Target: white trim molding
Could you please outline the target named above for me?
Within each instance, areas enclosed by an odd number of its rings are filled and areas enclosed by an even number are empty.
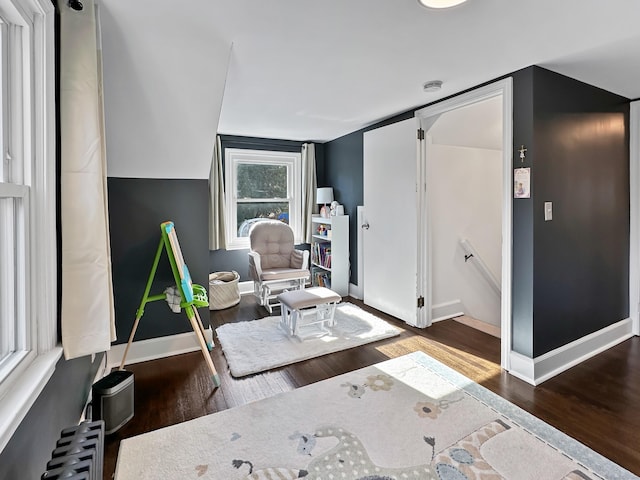
[[[358,285],[351,283],[349,285],[349,296],[359,300],[363,300],[364,296],[363,292],[363,288],[359,285]]]
[[[530,384],[535,386],[604,351],[634,336],[631,319],[627,318],[558,348],[533,359],[512,351],[510,355],[510,374]]]
[[[633,324],[633,335],[640,335],[640,101],[630,103],[630,226],[629,275],[629,314]]]
[[[19,381],[13,382],[2,398],[0,404],[0,452],[5,448],[14,433],[31,408],[53,374],[58,361],[62,356],[62,347],[56,347],[36,357],[21,375]]]
[[[254,282],[252,281],[244,281],[238,283],[240,295],[246,295],[253,294],[254,292]]]
[[[24,318],[21,351],[15,358],[20,360],[0,382],[0,452],[4,449],[55,371],[55,367],[62,354],[62,349],[57,346],[57,325],[56,306],[57,290],[55,178],[55,131],[54,6],[49,0],[0,0],[0,10],[7,25],[15,24],[21,28],[11,28],[11,37],[20,47],[11,51],[8,60],[13,62],[9,71],[15,90],[10,92],[14,110],[11,114],[12,135],[13,157],[17,162],[24,162],[14,171],[19,173],[11,182],[29,187],[29,195],[24,197],[24,207],[27,211],[23,243],[27,259],[20,275],[25,287],[16,292]]]
[[[512,334],[512,275],[513,253],[512,241],[513,237],[512,206],[513,132],[513,79],[509,77],[423,108],[414,113],[426,133],[437,116],[446,112],[501,95],[502,99],[503,130],[502,135],[502,163],[503,167],[502,204],[502,266],[500,282],[501,288],[501,367],[510,370]],[[424,168],[419,163],[417,175],[420,187],[421,203],[419,211],[423,213],[422,218],[418,219],[419,268],[418,277],[419,289],[424,286],[425,296],[425,311],[431,314],[431,282],[429,277],[431,269],[431,254],[428,211],[426,207],[427,186]],[[419,148],[421,157],[426,158],[426,142],[422,142],[423,146]],[[425,252],[425,258],[421,257],[419,252]],[[427,318],[425,325],[429,325],[431,320]]]
[[[433,305],[431,307],[431,314],[432,322],[436,322],[445,320],[457,317],[464,315],[465,308],[460,299],[456,299],[451,301]]]
[[[137,341],[133,342],[127,355],[127,360],[126,365],[129,365],[176,355],[198,351],[201,349],[194,331],[185,333]],[[112,345],[111,350],[106,353],[107,357],[107,372],[120,366],[124,353],[127,344]],[[213,344],[213,334],[211,326],[205,330],[205,339],[208,344]]]
[[[243,237],[238,236],[237,212],[238,206],[241,202],[260,203],[289,203],[288,222],[293,231],[296,243],[302,243],[301,209],[302,188],[301,165],[301,152],[290,152],[225,148],[223,153],[224,163],[226,223],[226,234],[227,250],[245,249],[250,247],[249,236]],[[287,196],[280,198],[254,198],[238,197],[238,165],[268,166],[286,167],[287,173]]]

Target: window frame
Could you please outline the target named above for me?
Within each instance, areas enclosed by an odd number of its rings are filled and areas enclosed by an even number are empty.
[[[242,164],[269,165],[283,165],[287,167],[287,198],[267,199],[259,198],[260,201],[271,201],[276,202],[289,201],[289,224],[293,230],[295,243],[301,243],[302,233],[301,217],[302,211],[302,203],[301,152],[289,152],[265,150],[253,150],[237,148],[224,148],[225,165],[225,202],[227,250],[246,249],[250,247],[248,237],[237,237],[237,206],[239,202],[237,192],[237,165]],[[242,199],[247,202],[252,199]]]
[[[10,174],[0,187],[0,198],[18,198],[17,232],[4,227],[0,235],[11,236],[17,247],[15,295],[21,330],[16,350],[2,365],[0,383],[0,452],[5,447],[51,377],[63,351],[57,344],[57,258],[56,233],[55,77],[54,5],[48,0],[0,0],[0,14],[6,26],[8,42],[6,48],[9,74],[1,83],[10,85],[5,93],[3,111],[1,162],[10,163]]]

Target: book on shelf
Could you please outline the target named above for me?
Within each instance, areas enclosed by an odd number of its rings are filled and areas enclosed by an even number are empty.
[[[327,243],[317,243],[313,245],[311,254],[312,262],[318,265],[320,265],[326,268],[331,268],[331,244]]]
[[[315,269],[312,273],[313,285],[322,287],[331,288],[331,275],[330,273],[320,269]]]

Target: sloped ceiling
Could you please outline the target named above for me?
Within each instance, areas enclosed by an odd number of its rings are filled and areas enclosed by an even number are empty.
[[[199,9],[178,8],[178,2],[147,0],[109,1],[99,5],[102,29],[104,93],[108,176],[114,177],[139,178],[182,178],[201,179],[208,178],[229,60],[231,42],[220,37],[207,19],[213,17],[217,9],[202,2]]]
[[[471,0],[460,6],[444,10],[427,10],[413,0],[192,0],[185,2],[162,0],[100,0],[112,18],[103,24],[103,38],[107,46],[114,35],[119,39],[109,52],[105,45],[105,68],[125,69],[127,80],[140,87],[160,82],[203,92],[226,76],[218,131],[227,134],[298,140],[328,141],[403,111],[426,104],[535,63],[630,98],[640,98],[640,3],[636,0]],[[170,135],[189,135],[188,128],[217,113],[205,93],[200,93],[206,102],[192,102],[175,112],[183,126]],[[228,73],[211,52],[214,44],[233,44]],[[116,79],[104,84],[111,101],[132,103],[133,97],[115,101],[122,87]],[[131,57],[130,49],[141,50],[140,43],[145,44],[156,68],[149,69],[149,61]],[[437,78],[445,82],[441,91],[428,94],[422,91],[423,82]],[[147,102],[164,102],[160,92],[148,91]],[[180,62],[168,61],[162,57],[179,58]],[[140,112],[140,119],[151,112]]]
[[[496,150],[503,150],[502,96],[497,96],[492,98],[446,112],[439,117],[427,133],[431,140],[435,144]]]

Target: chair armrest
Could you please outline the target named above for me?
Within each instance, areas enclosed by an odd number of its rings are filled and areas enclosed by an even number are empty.
[[[261,259],[259,253],[250,251],[248,254],[249,256],[249,276],[254,280],[260,281],[262,274],[261,263]]]
[[[300,250],[294,249],[291,255],[290,265],[294,268],[303,269],[307,269],[308,267],[309,252],[306,250]]]

